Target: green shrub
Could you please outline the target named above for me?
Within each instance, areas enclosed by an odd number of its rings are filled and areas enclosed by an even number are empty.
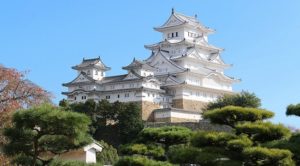
[[[227,142],[230,140],[237,138],[237,136],[233,134],[225,132],[206,131],[205,131],[196,131],[192,136],[191,140],[191,144],[196,147],[200,147],[211,146],[226,146]]]
[[[67,161],[63,160],[56,160],[52,161],[49,165],[50,166],[104,166],[101,164],[86,164],[85,162],[79,161],[65,160]]]
[[[204,114],[204,118],[209,119],[213,123],[225,125],[230,125],[228,126],[234,127],[235,124],[239,122],[245,122],[247,121],[252,122],[265,119],[270,118],[274,116],[274,113],[263,109],[251,108],[243,107],[231,106],[227,106],[225,107],[205,112]]]
[[[108,144],[101,140],[102,141],[98,141],[99,144],[103,146],[103,148],[101,152],[97,153],[97,163],[100,163],[104,165],[112,165],[116,162],[118,161],[119,157],[116,149],[112,146]]]
[[[271,123],[272,122],[264,122],[258,121],[260,122],[247,122],[239,124],[238,124],[235,126],[237,134],[241,134],[242,133],[249,135],[250,138],[254,141],[260,142],[264,142],[281,139],[290,137],[291,135],[291,133],[289,129],[285,127],[281,124],[276,125]]]
[[[244,149],[243,154],[245,158],[245,165],[254,165],[261,166],[259,165],[282,166],[293,166],[294,164],[293,160],[292,159],[292,153],[288,150],[276,149],[272,149],[261,147],[249,147]]]
[[[165,127],[151,128],[146,128],[141,131],[139,135],[139,141],[143,143],[159,143],[164,144],[166,149],[168,149],[168,147],[172,145],[179,144],[187,143],[189,140],[192,132],[191,131],[191,130],[185,127],[175,126],[163,126]]]
[[[233,106],[248,107],[253,108],[257,108],[261,106],[261,100],[253,93],[251,93],[243,91],[243,92],[231,95],[224,95],[223,97],[219,98],[215,101],[208,104],[206,108],[206,110],[212,110],[218,108],[220,108],[231,105]]]
[[[273,148],[286,149],[291,151],[294,155],[293,156],[293,160],[297,163],[295,164],[300,165],[300,133],[295,133],[297,134],[294,134],[288,139],[279,140],[268,142],[262,145],[269,148]]]
[[[152,160],[147,158],[148,157],[136,156],[130,157],[126,156],[128,157],[124,157],[119,160],[114,166],[171,166],[173,165],[167,162],[164,162]]]
[[[201,149],[193,147],[174,145],[176,146],[171,146],[169,151],[168,152],[168,158],[171,162],[175,164],[186,165],[195,164],[203,166],[240,166],[241,162],[240,161],[232,160],[225,154],[227,153],[224,149],[220,148],[215,148],[209,147]]]
[[[176,164],[194,164],[198,163],[197,159],[199,155],[201,152],[201,150],[197,148],[193,147],[187,147],[180,145],[174,145],[176,146],[171,146],[167,154],[169,161]]]
[[[243,135],[238,138],[230,140],[227,142],[227,146],[230,150],[235,151],[242,151],[244,148],[252,146],[253,142],[246,136]]]
[[[299,104],[295,105],[292,104],[287,107],[286,115],[293,115],[300,116],[300,102]]]
[[[146,145],[144,144],[128,144],[120,147],[120,152],[124,155],[130,155],[137,154],[146,156],[155,158],[156,159],[163,159],[164,157],[165,151],[161,146],[153,144]]]

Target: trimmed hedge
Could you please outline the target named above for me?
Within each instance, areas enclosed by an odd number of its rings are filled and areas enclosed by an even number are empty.
[[[238,137],[235,135],[230,133],[224,132],[206,131],[196,131],[192,136],[191,141],[191,145],[198,147],[213,146],[226,146],[227,142],[230,140],[236,139]]]
[[[295,164],[300,165],[300,133],[295,133],[297,134],[294,134],[288,139],[279,140],[268,142],[262,145],[269,148],[273,148],[286,149],[291,151],[294,155],[293,156],[293,160],[297,163]]]
[[[234,106],[246,107],[257,108],[261,106],[261,100],[253,93],[242,91],[241,93],[233,94],[232,95],[226,94],[215,101],[208,104],[206,108],[206,110],[212,110],[218,108],[220,108],[231,105]]]
[[[276,149],[272,149],[261,147],[250,147],[245,149],[244,149],[243,153],[245,158],[245,165],[255,165],[260,166],[264,165],[281,166],[291,166],[295,165],[292,159],[292,153],[288,150]]]
[[[62,160],[56,160],[52,161],[49,165],[50,166],[103,166],[103,165],[99,163],[100,164],[96,163],[98,164],[86,164],[86,163],[81,161],[77,161],[67,160],[68,161]]]
[[[97,162],[102,164],[105,165],[111,165],[118,161],[119,158],[117,150],[112,146],[108,144],[102,140],[97,142],[103,146],[103,147],[102,151],[97,153],[96,155],[97,157]]]
[[[130,157],[126,156],[128,157],[124,157],[119,160],[114,166],[174,166],[171,163],[158,161],[153,160],[146,158],[148,157],[136,156]]]
[[[238,138],[231,140],[230,139],[227,143],[228,150],[229,149],[233,151],[237,151],[239,152],[243,150],[244,148],[249,147],[253,145],[253,142],[246,136],[243,135]]]
[[[156,159],[160,159],[164,158],[165,152],[165,151],[161,146],[153,144],[148,145],[142,144],[129,144],[125,145],[122,145],[120,148],[120,150],[121,154],[126,155],[130,155],[137,154],[152,157]]]
[[[290,137],[291,135],[291,133],[289,129],[285,127],[281,124],[275,125],[277,124],[273,124],[270,122],[264,122],[258,121],[260,122],[249,122],[238,124],[235,127],[237,134],[239,134],[243,133],[248,135],[253,141],[257,142],[261,142],[261,143],[269,141],[277,140]]]
[[[165,127],[151,128],[146,128],[142,130],[139,134],[139,137],[138,142],[147,143],[159,143],[164,144],[166,149],[171,145],[187,143],[189,140],[192,133],[193,132],[189,129],[185,127],[177,126],[163,126]]]
[[[242,165],[240,161],[230,159],[226,154],[227,153],[224,149],[220,148],[210,148],[212,147],[200,149],[194,147],[180,146],[176,145],[171,147],[168,153],[168,158],[171,162],[175,164],[186,165],[195,164],[203,166],[213,166],[211,165],[218,166],[238,166]]]
[[[209,119],[213,123],[219,124],[232,126],[233,127],[236,123],[241,122],[245,122],[250,121],[248,122],[253,122],[270,118],[274,116],[273,112],[262,109],[252,108],[233,106],[227,106],[225,107],[205,112],[203,116],[205,117],[203,118]]]
[[[292,104],[287,107],[286,115],[293,115],[300,116],[300,102],[299,104],[295,105]]]

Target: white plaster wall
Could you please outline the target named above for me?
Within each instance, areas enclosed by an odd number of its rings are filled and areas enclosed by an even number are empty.
[[[188,36],[188,32],[196,34],[201,36],[202,34],[202,32],[193,28],[191,28],[185,27],[184,29],[185,33],[184,31],[184,37],[187,39],[193,40],[195,38],[193,37]]]
[[[209,92],[197,90],[189,89],[183,89],[183,98],[189,100],[193,100],[205,102],[210,102],[215,100],[221,95],[213,92]]]
[[[162,98],[159,93],[156,92],[144,91],[142,93],[143,98],[142,96],[142,100],[144,101],[147,101],[157,103],[157,104],[160,103]]]
[[[200,120],[202,118],[200,114],[198,113],[193,114],[189,113],[177,112],[171,112],[171,117],[180,118],[189,119]]]
[[[232,91],[232,88],[230,84],[228,83],[222,82],[224,81],[218,80],[218,81],[212,78],[203,78],[203,87],[206,87],[215,89],[219,89],[223,90]]]
[[[144,87],[154,89],[160,89],[160,86],[158,84],[151,82],[143,82],[142,85]]]
[[[105,99],[109,101],[110,102],[114,102],[118,101],[123,102],[129,102],[141,100],[140,97],[137,97],[136,93],[132,91],[128,91],[130,92],[123,92],[117,93],[117,92],[109,94],[102,94],[99,98],[101,99],[99,100]],[[125,97],[125,94],[129,94],[129,97]],[[106,96],[110,96],[110,99],[106,99]],[[118,97],[119,94],[119,99]]]
[[[164,118],[172,118],[170,117],[177,118],[189,119],[196,120],[200,120],[202,119],[202,115],[201,117],[200,113],[188,113],[173,111],[168,111],[164,112],[155,112],[154,117],[155,115],[155,119]]]
[[[192,76],[188,75],[190,76],[186,76],[186,80],[187,84],[189,84],[198,86],[202,86],[202,78],[200,77]]]
[[[166,39],[172,42],[181,41],[184,37],[184,29],[182,28],[177,28],[175,29],[171,29],[164,32],[163,32],[162,36],[164,41]],[[169,38],[168,36],[169,32],[170,34],[173,33],[174,33],[174,37],[176,32],[178,32],[178,37]]]
[[[96,163],[96,150],[92,148],[86,151],[86,163]]]

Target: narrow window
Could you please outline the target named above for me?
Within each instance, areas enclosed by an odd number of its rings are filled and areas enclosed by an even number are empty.
[[[178,37],[178,32],[176,32],[176,37]]]
[[[172,33],[172,37],[174,37],[174,33]]]
[[[120,95],[118,93],[117,98],[120,98]]]
[[[74,100],[76,100],[76,97],[74,97]]]
[[[106,99],[110,99],[110,96],[106,96]]]

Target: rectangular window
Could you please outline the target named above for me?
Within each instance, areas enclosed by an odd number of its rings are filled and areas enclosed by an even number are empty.
[[[76,100],[76,97],[74,97],[74,100]]]
[[[106,96],[106,99],[110,99],[110,96]]]
[[[178,37],[178,32],[176,32],[176,37]]]
[[[86,96],[82,96],[82,100],[86,99]]]
[[[117,98],[120,98],[120,95],[118,93]]]
[[[174,33],[172,33],[172,37],[174,37]]]

